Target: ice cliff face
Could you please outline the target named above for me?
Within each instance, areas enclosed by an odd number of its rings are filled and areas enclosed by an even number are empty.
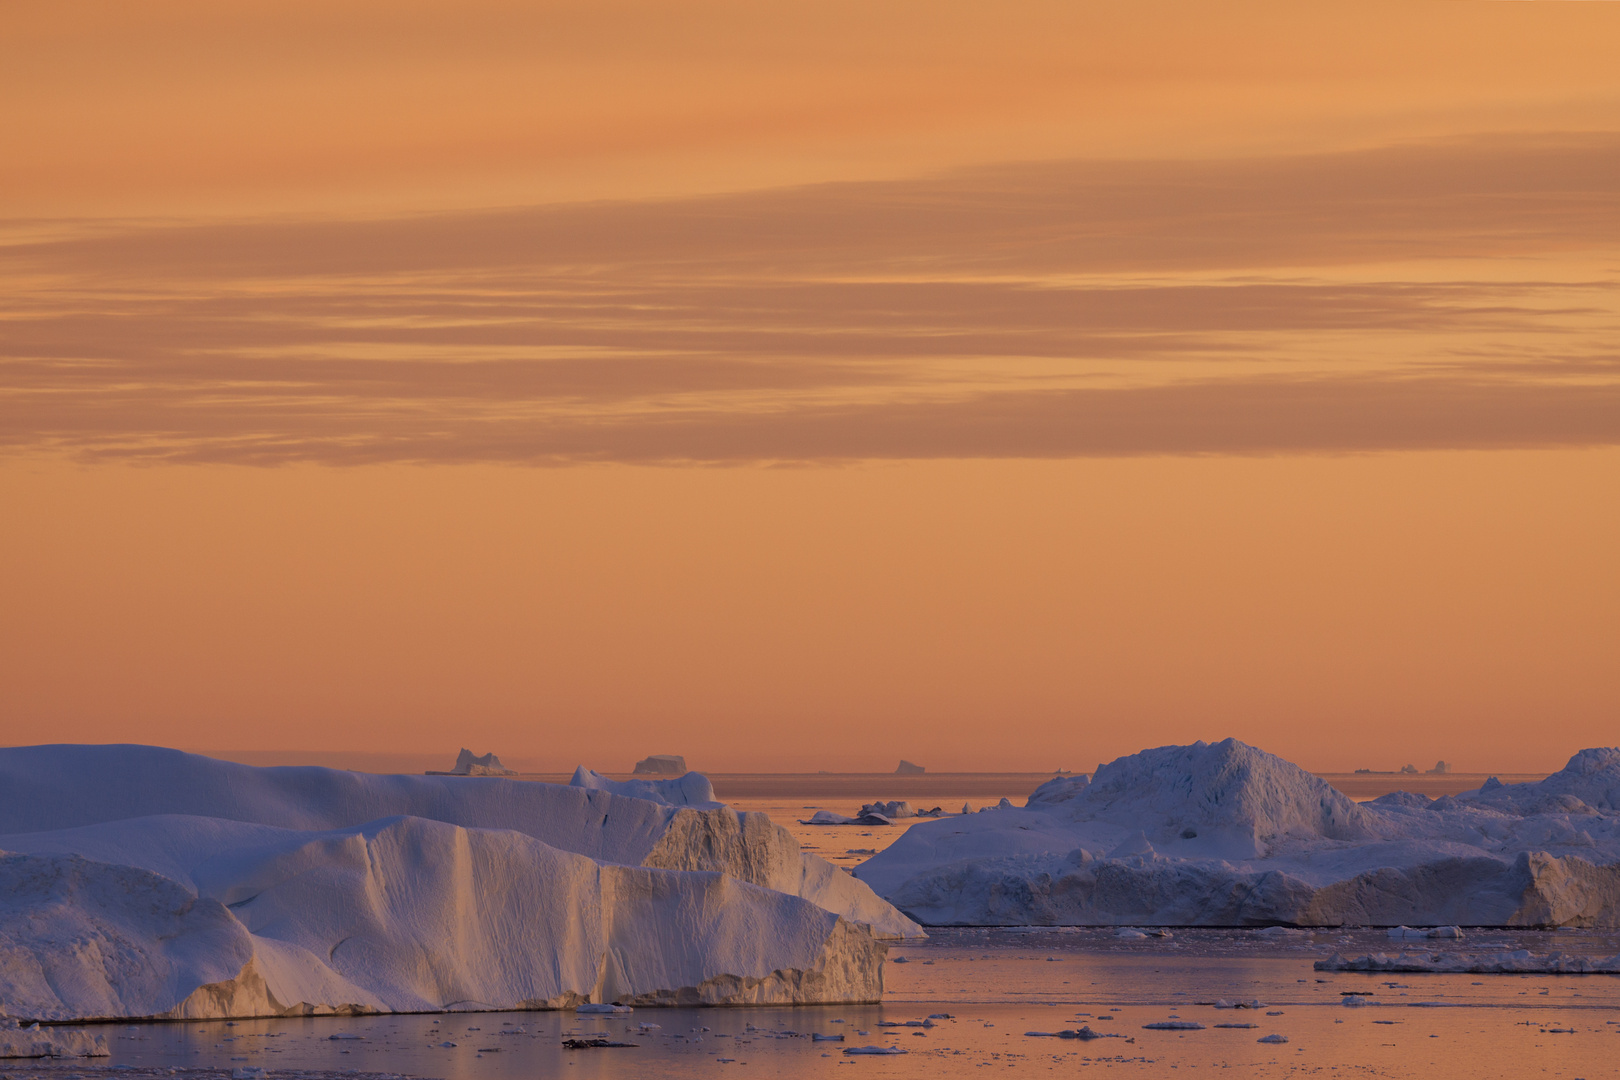
[[[581,788],[494,779],[371,776],[320,769],[257,769],[146,747],[43,747],[0,752],[0,922],[0,1011],[36,1019],[276,1015],[330,1012],[562,1007],[589,1000],[672,1004],[868,1001],[880,997],[884,938],[918,930],[859,881],[798,851],[790,836],[763,817],[707,803],[698,809]]]
[[[1286,761],[1233,740],[1143,751],[1099,768],[1089,784],[1065,777],[1043,784],[1024,806],[920,825],[856,870],[878,893],[924,924],[1399,925],[1620,925],[1620,750],[1582,750],[1564,770],[1536,784],[1496,785],[1449,800],[1397,794],[1361,806]]]

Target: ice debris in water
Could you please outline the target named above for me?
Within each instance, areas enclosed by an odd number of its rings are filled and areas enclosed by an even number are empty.
[[[1048,1037],[1064,1039],[1076,1039],[1087,1041],[1103,1038],[1116,1038],[1124,1037],[1114,1033],[1099,1033],[1092,1029],[1087,1024],[1078,1029],[1064,1029],[1056,1032],[1030,1031],[1024,1033],[1026,1037]]]
[[[1411,928],[1403,925],[1389,928],[1386,936],[1392,940],[1453,939],[1460,940],[1465,936],[1456,925],[1427,928]]]
[[[1521,974],[1620,974],[1620,955],[1604,958],[1565,954],[1561,951],[1538,953],[1528,950],[1509,950],[1492,953],[1406,951],[1396,955],[1379,953],[1348,959],[1337,953],[1326,959],[1314,962],[1317,971],[1414,973]]]
[[[1257,1039],[1257,1043],[1270,1044],[1284,1044],[1289,1041],[1287,1037],[1279,1034],[1271,1034]]]
[[[907,1050],[897,1046],[862,1046],[846,1048],[842,1051],[845,1055],[886,1055],[907,1054]]]

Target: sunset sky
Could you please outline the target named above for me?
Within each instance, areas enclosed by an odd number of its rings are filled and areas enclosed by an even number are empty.
[[[222,751],[453,753],[463,745],[539,768],[624,769],[646,753],[678,753],[709,770],[890,770],[901,755],[935,770],[1081,769],[1148,745],[1235,736],[1321,771],[1451,761],[1469,772],[1555,769],[1577,748],[1620,741],[1620,3],[409,3],[59,3],[9,6],[0,33],[0,742],[135,741]]]

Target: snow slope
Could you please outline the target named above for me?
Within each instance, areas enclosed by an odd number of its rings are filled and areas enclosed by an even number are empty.
[[[586,1001],[665,1004],[871,1001],[881,996],[882,934],[917,928],[849,875],[787,847],[767,818],[713,806],[701,810],[581,788],[481,778],[368,776],[321,769],[258,769],[145,747],[52,747],[0,752],[0,860],[0,1012],[35,1019],[276,1015],[336,1012],[565,1007]]]
[[[917,826],[855,872],[885,898],[926,925],[1257,925],[1620,925],[1620,750],[1582,750],[1562,772],[1535,784],[1491,785],[1455,798],[1432,800],[1405,793],[1357,805],[1320,779],[1273,755],[1230,739],[1147,750],[1101,767],[1090,780],[1064,777],[1042,785],[1023,808],[1004,808]]]

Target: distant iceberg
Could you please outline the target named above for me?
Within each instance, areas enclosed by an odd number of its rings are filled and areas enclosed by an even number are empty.
[[[465,776],[504,776],[515,775],[515,771],[505,767],[493,752],[478,756],[473,755],[469,749],[462,748],[450,775]]]
[[[597,789],[494,778],[476,784],[444,776],[379,776],[320,768],[254,768],[150,746],[52,746],[0,750],[0,1000],[12,1015],[46,1021],[573,1007],[583,1003],[680,1004],[859,1002],[879,999],[886,941],[921,931],[850,875],[807,853],[767,818],[698,798],[688,805]],[[696,776],[685,787],[701,795],[708,782]]]
[[[689,772],[683,755],[651,755],[638,762],[634,767],[633,772],[638,775],[646,774],[661,775],[681,775]]]
[[[1534,784],[1488,783],[1477,791],[1435,800],[1404,792],[1359,805],[1320,779],[1277,757],[1230,739],[1146,750],[1100,767],[1093,777],[1059,777],[1040,786],[1026,804],[915,825],[891,846],[856,869],[855,875],[923,925],[1123,925],[1620,926],[1620,749],[1582,750],[1562,771]]]

